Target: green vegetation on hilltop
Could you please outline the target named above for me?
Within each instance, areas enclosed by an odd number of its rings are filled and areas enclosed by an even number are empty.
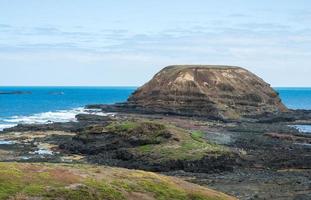
[[[125,121],[117,122],[113,122],[104,128],[108,131],[106,132],[117,134],[124,137],[133,137],[137,138],[137,140],[145,141],[145,143],[152,144],[158,144],[164,142],[169,138],[171,137],[171,135],[169,131],[166,127],[166,126],[160,123],[155,122],[146,120],[136,121],[132,120],[132,121],[129,120]]]
[[[129,132],[134,130],[138,127],[138,123],[137,123],[133,121],[126,121],[122,122],[114,122],[107,126],[106,127],[107,130],[114,132],[122,133],[125,132]]]
[[[131,152],[136,155],[142,155],[146,157],[150,156],[151,159],[159,159],[159,161],[176,160],[197,160],[209,155],[220,155],[229,154],[229,150],[222,146],[215,144],[209,143],[207,140],[203,139],[204,133],[199,131],[189,132],[171,125],[166,125],[161,122],[151,121],[147,121],[131,120],[133,121],[114,122],[104,128],[110,132],[131,137],[142,138],[150,141],[146,144],[131,149]]]
[[[165,199],[178,200],[214,200],[235,199],[218,192],[192,184],[180,180],[175,178],[171,178],[149,172],[123,169],[119,168],[103,167],[88,165],[43,164],[7,163],[0,163],[0,199],[34,199],[32,198],[45,199],[90,200],[97,199],[112,200],[135,199],[151,199],[167,200]]]

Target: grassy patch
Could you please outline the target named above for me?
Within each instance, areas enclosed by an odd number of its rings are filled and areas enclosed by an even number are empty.
[[[163,176],[147,172],[140,172],[136,173],[131,173],[127,177],[135,183],[135,188],[141,188],[137,191],[144,191],[152,193],[155,199],[160,200],[174,199],[177,200],[220,200],[228,198],[217,194],[212,195],[213,191],[211,190],[202,192],[201,188],[196,188],[191,186],[191,184],[184,184],[184,182],[180,182],[179,180],[173,179]]]
[[[78,174],[74,174],[67,169],[50,167],[43,165],[39,169],[37,165],[30,165],[10,163],[1,163],[0,178],[0,199],[7,199],[14,196],[23,194],[23,196],[32,197],[43,197],[49,199],[56,199],[60,197],[67,199],[87,200],[88,199],[105,199],[118,200],[124,199],[121,193],[111,187],[103,182],[95,181],[89,181],[89,179],[82,178]],[[73,184],[78,183],[83,185],[83,187],[68,187]]]
[[[226,153],[226,150],[218,145],[210,144],[206,142],[199,142],[195,140],[191,140],[193,141],[183,141],[177,148],[168,146],[161,147],[160,152],[162,155],[166,157],[166,159],[185,160],[198,160],[210,154],[214,154],[213,155],[217,154],[222,155],[220,154]]]
[[[39,195],[43,193],[45,191],[43,185],[41,184],[34,183],[36,184],[31,184],[23,189],[22,192],[28,195]]]
[[[89,188],[96,189],[98,192],[99,190],[100,198],[101,199],[105,199],[103,198],[114,200],[125,199],[125,198],[121,192],[122,191],[120,191],[110,183],[105,181],[100,181],[94,178],[92,179],[87,179],[87,181],[85,181],[85,183]]]
[[[204,137],[205,133],[202,131],[194,131],[190,133],[192,134],[191,135],[192,139],[197,140],[195,141],[203,142],[202,138]]]
[[[183,129],[158,121],[131,119],[133,120],[117,121],[113,122],[104,128],[109,133],[117,134],[121,136],[125,139],[133,140],[134,137],[137,146],[128,150],[132,153],[139,156],[143,156],[148,159],[152,159],[156,162],[164,162],[170,160],[195,160],[200,159],[210,154],[217,155],[227,154],[229,150],[222,146],[210,143],[202,137],[204,137],[205,133],[201,131],[195,131],[189,132]]]
[[[110,133],[117,134],[126,139],[127,138],[135,138],[137,141],[137,143],[146,144],[157,144],[162,142],[166,140],[170,137],[170,134],[165,125],[155,122],[146,120],[143,120],[139,121],[125,121],[113,122],[104,128],[108,131],[106,132]]]
[[[124,121],[122,122],[114,122],[105,127],[108,130],[112,132],[122,133],[126,132],[130,132],[132,131],[139,126],[139,123],[138,122],[130,121]]]
[[[174,187],[174,186],[162,181],[156,182],[155,181],[151,179],[152,180],[145,179],[147,180],[142,180],[139,182],[139,186],[146,190],[146,191],[154,193],[156,199],[161,200],[173,199],[174,198],[180,200],[187,200],[187,196],[186,192],[177,187]]]
[[[101,167],[89,165],[50,164],[1,163],[0,164],[0,199],[29,199],[33,198],[46,199],[90,200],[96,199],[113,200],[122,200],[127,199],[133,193],[137,192],[146,196],[150,199],[167,200],[165,199],[176,200],[205,200],[235,199],[221,193],[173,178],[142,171],[128,170],[119,168]]]
[[[177,128],[172,126],[168,128],[174,139],[169,140],[160,144],[156,144],[154,145],[150,144],[138,147],[132,150],[137,153],[144,155],[149,155],[153,159],[159,159],[159,161],[176,160],[195,160],[200,159],[210,154],[217,155],[228,154],[229,150],[223,146],[211,143],[203,139],[205,133],[200,131],[194,131],[190,133],[182,129]]]
[[[143,153],[147,153],[151,152],[154,148],[154,145],[148,144],[146,145],[140,146],[139,148],[135,148],[140,152]]]
[[[130,120],[126,121],[113,122],[104,128],[106,129],[110,132],[117,133],[115,134],[132,135],[141,135],[156,136],[160,135],[166,130],[166,126],[160,123],[145,120],[137,121],[128,121]]]

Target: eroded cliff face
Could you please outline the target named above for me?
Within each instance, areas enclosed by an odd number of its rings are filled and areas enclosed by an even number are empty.
[[[175,66],[169,66],[163,69],[153,77],[154,78],[141,87],[130,96],[125,106],[146,112],[169,114],[174,114],[188,116],[194,116],[225,119],[239,119],[245,117],[260,115],[268,113],[273,113],[286,112],[287,108],[282,103],[277,93],[267,83],[257,76],[245,69],[239,67],[223,66],[190,65],[186,66],[177,65]]]

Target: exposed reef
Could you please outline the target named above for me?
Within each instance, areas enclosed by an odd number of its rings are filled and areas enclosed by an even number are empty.
[[[21,125],[6,130],[0,137],[0,141],[6,141],[0,147],[0,160],[4,161],[35,162],[55,162],[86,163],[100,164],[161,172],[170,175],[181,177],[186,180],[218,190],[242,199],[275,199],[280,200],[289,199],[310,199],[311,155],[310,141],[311,137],[309,133],[301,133],[290,125],[298,124],[302,122],[271,122],[267,123],[249,122],[228,122],[182,117],[160,115],[120,114],[108,116],[86,115],[77,115],[78,122],[60,123],[41,125]],[[310,124],[311,120],[305,120],[304,123]]]

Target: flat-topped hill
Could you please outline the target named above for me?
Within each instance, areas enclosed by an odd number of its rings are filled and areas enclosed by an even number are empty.
[[[172,66],[168,66],[161,70],[167,69],[165,70],[176,70],[196,68],[197,69],[201,68],[202,69],[244,69],[242,68],[237,66],[221,65],[170,65]]]
[[[160,113],[181,115],[190,116],[196,116],[227,119],[238,119],[242,117],[265,114],[266,113],[275,113],[287,111],[287,109],[282,103],[277,93],[272,89],[268,83],[249,71],[240,67],[231,66],[209,65],[175,65],[166,67],[159,72],[147,83],[135,91],[129,98],[125,106],[152,113]]]

